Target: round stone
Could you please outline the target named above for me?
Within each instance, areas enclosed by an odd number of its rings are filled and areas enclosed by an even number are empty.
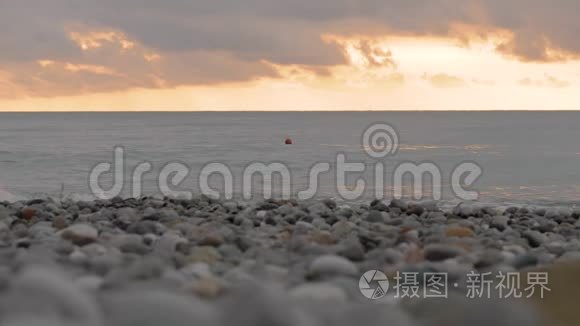
[[[31,207],[24,207],[20,212],[20,217],[25,220],[31,220],[36,214],[36,209]]]
[[[315,301],[341,303],[347,301],[347,296],[345,291],[341,288],[329,283],[307,283],[298,286],[292,289],[289,294],[291,297],[300,300],[313,300]]]
[[[74,224],[65,229],[61,233],[61,237],[66,240],[68,240],[77,245],[81,246],[89,244],[96,241],[98,237],[98,231],[93,226],[86,224]]]
[[[460,248],[453,246],[441,244],[434,244],[432,245],[428,245],[424,250],[424,255],[425,259],[432,261],[441,261],[458,256],[465,252]]]
[[[10,298],[10,308],[6,311],[9,315],[20,316],[43,316],[58,318],[66,324],[72,324],[88,326],[102,326],[103,317],[94,299],[75,285],[62,271],[38,266],[31,265],[19,274],[12,283],[11,292],[7,294]]]
[[[161,290],[152,291],[142,290],[135,290],[131,292],[116,293],[105,296],[103,301],[103,305],[107,318],[105,325],[117,326],[132,325],[154,326],[165,325],[183,326],[196,325],[218,326],[217,316],[213,308],[209,305],[192,296],[182,296]]]
[[[366,218],[367,221],[373,223],[381,222],[383,221],[383,217],[380,211],[375,210],[371,210],[368,214]]]
[[[334,255],[325,255],[317,258],[310,264],[308,271],[309,276],[315,278],[321,278],[329,276],[335,276],[339,275],[350,276],[357,276],[358,272],[358,269],[355,264],[348,260],[342,257]]]

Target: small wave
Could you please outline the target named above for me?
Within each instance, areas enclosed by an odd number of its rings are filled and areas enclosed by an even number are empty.
[[[448,149],[458,149],[462,147],[454,146],[449,146],[429,145],[417,145],[403,144],[401,145],[400,145],[399,149],[405,151],[412,151],[427,150]]]
[[[477,152],[485,150],[491,150],[494,146],[487,144],[478,144],[456,145],[437,145],[415,144],[401,144],[399,148],[404,151],[409,151],[432,150],[440,150],[444,149],[453,150],[463,150],[473,152]]]
[[[76,202],[79,201],[93,201],[97,199],[94,195],[87,194],[73,193],[65,196],[63,199],[67,200],[71,200]]]
[[[6,190],[0,185],[0,201],[14,202],[17,201],[25,199],[25,197],[20,196],[12,194],[12,193]]]
[[[93,201],[97,199],[94,195],[89,194],[75,193],[66,194],[62,196],[59,194],[35,193],[19,194],[15,194],[6,190],[0,186],[0,202],[9,202],[11,203],[19,201],[25,201],[33,199],[47,199],[49,198],[55,201],[70,200],[75,202],[82,201]]]
[[[356,145],[339,144],[330,144],[322,143],[321,146],[333,147],[344,148],[349,148],[356,147]]]

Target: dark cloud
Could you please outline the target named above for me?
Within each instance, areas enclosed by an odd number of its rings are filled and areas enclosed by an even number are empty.
[[[575,0],[560,0],[554,1],[532,0],[516,0],[506,1],[492,0],[490,5],[489,14],[490,24],[511,30],[514,34],[514,39],[498,49],[515,55],[519,59],[526,61],[558,61],[576,57],[580,54],[580,40],[577,36],[580,31],[580,20],[578,20],[578,12],[580,12],[580,2]],[[500,11],[503,4],[504,12]]]
[[[64,24],[73,17],[65,14],[66,8],[63,13],[59,10],[66,4],[59,0],[53,7],[50,1],[40,1],[35,3],[28,0],[20,1],[0,0],[0,63],[28,61],[44,57],[54,57],[64,59],[78,56],[81,52],[68,37],[64,29]]]
[[[10,66],[8,78],[0,74],[0,85],[10,85],[12,89],[19,85],[24,95],[45,97],[61,95],[116,91],[129,88],[164,88],[199,84],[210,85],[246,81],[266,77],[277,77],[277,71],[269,64],[260,62],[242,61],[227,53],[220,53],[199,51],[176,54],[149,61],[138,51],[121,55],[114,53],[106,55],[106,50],[100,49],[93,55],[86,55],[77,63],[59,62],[47,60]],[[101,63],[95,66],[94,62]]]
[[[32,77],[39,75],[35,61],[44,59],[81,64],[103,65],[118,71],[119,75],[91,77],[91,81],[98,82],[102,78],[118,78],[136,81],[126,84],[130,86],[150,87],[149,79],[162,80],[171,85],[186,83],[209,83],[246,80],[277,74],[269,64],[305,66],[312,70],[328,71],[328,67],[346,63],[343,52],[337,44],[325,42],[320,35],[327,34],[369,35],[387,33],[421,35],[448,35],[452,33],[451,24],[459,23],[479,26],[482,34],[498,29],[508,30],[514,36],[498,46],[498,52],[522,61],[562,61],[577,57],[580,53],[580,20],[576,17],[580,9],[580,0],[362,0],[244,0],[42,0],[0,0],[0,69],[13,74],[16,66],[27,65]],[[155,64],[130,56],[103,51],[89,55],[69,38],[70,26],[85,26],[91,29],[109,29],[119,31],[144,48],[176,62],[165,61]],[[393,61],[379,62],[374,59],[379,56],[389,58],[390,53],[373,53],[376,49],[365,48],[361,45],[370,64],[387,64]]]

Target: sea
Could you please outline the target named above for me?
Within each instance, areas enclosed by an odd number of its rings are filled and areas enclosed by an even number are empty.
[[[396,195],[412,196],[413,180],[408,173],[398,193],[394,176],[403,163],[418,165],[428,163],[440,170],[441,177],[430,176],[425,178],[420,200],[429,200],[436,195],[435,187],[441,190],[442,200],[452,204],[464,200],[453,189],[452,175],[462,163],[473,163],[482,169],[478,178],[469,185],[462,180],[462,187],[476,194],[477,202],[513,205],[577,205],[580,201],[580,112],[503,112],[397,112],[220,112],[18,113],[0,113],[0,201],[12,201],[45,197],[89,200],[106,194],[95,189],[109,189],[121,180],[120,196],[164,196],[169,190],[181,196],[202,194],[201,180],[208,179],[207,185],[221,196],[227,196],[226,174],[216,172],[207,166],[231,171],[231,192],[235,198],[243,197],[246,190],[255,200],[270,190],[273,197],[284,195],[286,190],[293,197],[310,188],[316,198],[364,201],[378,197],[388,199]],[[282,177],[283,173],[273,175],[271,185],[257,174],[244,183],[244,177],[250,167],[272,167],[288,170],[289,181]],[[97,174],[98,187],[91,187],[91,172],[103,163],[119,167],[116,178],[112,171]],[[357,171],[348,172],[342,183],[338,170],[340,157],[347,163],[354,163]],[[365,184],[358,198],[345,198],[344,191],[352,191],[360,180]],[[388,127],[384,141],[372,142],[371,131]],[[151,168],[139,178],[133,178],[134,169],[145,163]],[[328,163],[329,172],[313,173],[313,166]],[[114,159],[116,149],[123,154],[122,162]],[[380,174],[376,167],[380,164],[383,168]],[[290,138],[292,145],[284,144]]]

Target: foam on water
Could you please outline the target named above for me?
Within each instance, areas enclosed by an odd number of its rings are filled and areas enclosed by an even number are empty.
[[[15,195],[11,193],[4,189],[2,185],[0,185],[0,201],[4,201],[13,202],[26,199],[25,197]]]

